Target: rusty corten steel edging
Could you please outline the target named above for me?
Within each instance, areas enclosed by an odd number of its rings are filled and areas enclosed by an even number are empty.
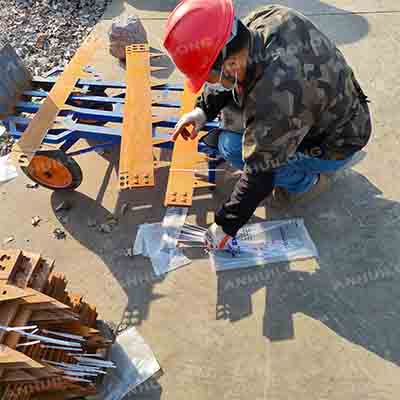
[[[142,187],[154,186],[154,168],[153,151],[152,128],[152,100],[150,76],[150,67],[149,46],[144,44],[130,45],[126,49],[126,60],[127,66],[126,79],[127,85],[124,109],[124,115],[122,131],[119,170],[119,186],[121,190]]]
[[[93,48],[97,44],[97,39],[90,35],[85,43],[80,47],[55,84],[23,134],[21,138],[15,145],[12,154],[13,159],[21,166],[28,166],[36,151],[38,151],[47,132],[52,126],[60,110],[65,103],[79,78],[84,75],[84,68],[88,63],[94,53]]]
[[[199,179],[195,176],[196,166],[199,162],[207,161],[207,156],[198,152],[198,145],[201,135],[199,135],[193,140],[185,140],[179,135],[174,146],[166,196],[164,205],[167,207],[172,206],[180,206],[191,207],[193,199],[193,192],[195,188],[208,188],[216,186],[204,180]],[[191,92],[186,83],[185,85],[180,113],[182,115],[193,110],[197,99],[201,92],[195,94]],[[187,128],[190,132],[194,128]]]

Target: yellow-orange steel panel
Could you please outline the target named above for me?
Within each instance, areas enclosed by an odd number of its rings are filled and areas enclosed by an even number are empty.
[[[150,77],[150,61],[149,46],[144,44],[127,46],[126,51],[127,73],[126,80],[127,84],[124,111],[119,171],[119,185],[121,190],[139,187],[154,186],[154,170],[152,128],[152,99]]]

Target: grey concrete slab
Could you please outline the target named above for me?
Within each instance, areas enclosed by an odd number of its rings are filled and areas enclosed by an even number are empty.
[[[294,0],[292,1],[281,1],[280,4],[294,7],[307,15],[331,37],[340,45],[355,43],[368,35],[370,27],[366,15],[348,13],[355,11],[363,10],[368,12],[396,10],[396,3],[400,12],[400,7],[397,2],[390,3],[374,2],[356,2],[342,1],[330,2],[336,6],[316,0]],[[145,0],[129,0],[124,2],[114,1],[108,9],[103,19],[96,27],[96,33],[106,41],[111,24],[113,18],[123,13],[139,15],[148,33],[150,45],[157,51],[164,51],[162,44],[166,20],[170,12],[179,1],[173,0],[167,1]],[[96,50],[93,64],[99,66],[105,76],[111,79],[125,75],[124,65],[115,62],[108,54],[108,49],[104,47]],[[182,81],[182,76],[175,68],[171,60],[166,56],[152,63],[155,65],[167,67],[165,71],[153,73],[155,79],[170,79],[174,81]],[[276,1],[237,0],[235,4],[238,15],[243,16],[260,5],[272,4]],[[335,24],[329,23],[329,16],[336,17]],[[383,17],[387,14],[376,14]],[[109,62],[103,63],[106,58]]]
[[[301,12],[308,14],[330,14],[354,12],[365,12],[367,13],[400,11],[400,4],[395,0],[327,0],[323,1],[319,0],[281,0],[277,1],[271,0],[234,0],[235,7],[240,14],[261,6],[271,4],[280,4],[297,9]],[[160,13],[152,18],[163,17],[163,13],[171,11],[179,2],[178,0],[129,0],[126,2],[140,11],[148,13],[149,18],[153,12]],[[119,9],[122,10],[123,6]]]
[[[191,251],[192,264],[165,277],[155,277],[147,260],[139,257],[133,259],[122,256],[123,250],[131,245],[139,224],[160,221],[165,211],[162,205],[167,178],[166,168],[157,173],[157,188],[118,194],[116,177],[117,153],[109,157],[91,154],[77,158],[84,172],[84,183],[75,193],[61,195],[43,189],[27,190],[24,185],[27,180],[22,176],[10,184],[0,187],[0,241],[13,234],[16,240],[8,246],[39,252],[57,259],[57,269],[65,272],[73,289],[86,295],[87,300],[96,303],[102,318],[119,323],[124,315],[125,323],[136,325],[154,351],[165,372],[156,384],[142,386],[132,399],[268,399],[331,400],[342,399],[397,400],[399,389],[400,347],[398,343],[399,330],[400,226],[400,197],[397,129],[399,125],[398,66],[400,15],[364,15],[369,31],[356,35],[358,16],[331,15],[313,16],[316,23],[341,45],[372,101],[371,106],[375,123],[375,132],[364,161],[353,169],[339,176],[332,190],[310,205],[285,213],[260,207],[255,218],[302,216],[320,252],[319,268],[307,263],[279,264],[262,268],[216,275],[211,269],[206,256],[200,252]],[[233,181],[220,175],[215,195],[198,198],[190,210],[189,221],[203,225],[212,221],[213,211],[228,193]],[[107,53],[106,46],[96,49],[94,65],[109,78],[122,79],[125,71]],[[102,223],[112,214],[120,217],[120,223],[111,235],[102,234],[86,225],[89,216]],[[98,28],[105,36],[112,17],[121,12],[134,12],[133,2],[115,1]],[[151,1],[146,3],[153,18],[144,20],[154,37],[161,37],[165,8],[159,13]],[[54,209],[64,199],[70,199],[76,206],[68,213],[69,221],[63,224]],[[60,226],[68,233],[65,241],[54,240],[51,231]],[[128,201],[131,207],[148,206],[120,216],[121,205]],[[43,220],[35,229],[29,220],[39,214]],[[378,8],[384,2],[370,2]]]
[[[329,15],[349,13],[379,13],[383,12],[388,13],[400,11],[400,4],[395,0],[354,0],[327,0],[323,1],[317,0],[282,0],[278,1],[268,0],[234,0],[237,12],[241,16],[258,7],[271,4],[278,4],[293,8],[307,15]]]
[[[361,39],[368,34],[369,26],[366,16],[376,13],[392,14],[400,12],[400,3],[395,0],[390,1],[362,0],[353,1],[347,0],[324,1],[316,0],[282,0],[278,2],[274,0],[235,0],[235,6],[237,14],[242,17],[258,7],[266,5],[279,4],[294,8],[308,16],[314,21],[318,21],[320,15],[327,16],[338,14],[342,16],[341,23],[345,28],[339,29],[334,25],[328,25],[327,33],[336,34],[336,40],[338,44],[342,44],[353,43]],[[163,26],[168,15],[179,2],[175,0],[166,1],[154,0],[130,0],[124,3],[123,7],[116,7],[116,11],[131,10],[139,14],[146,24],[157,21],[157,24],[152,24],[151,37],[155,44],[162,48]]]

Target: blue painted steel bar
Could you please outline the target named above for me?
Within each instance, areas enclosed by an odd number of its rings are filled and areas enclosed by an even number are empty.
[[[50,130],[45,138],[44,143],[53,143],[58,144],[64,142],[72,133],[77,134],[82,138],[91,139],[97,139],[103,141],[112,141],[116,144],[120,144],[120,136],[121,134],[120,129],[93,125],[79,124],[73,124],[70,130],[60,129],[59,128]],[[9,129],[13,137],[18,138],[22,135],[29,123],[31,119],[23,117],[9,117],[5,122],[7,126],[14,127],[14,129]]]
[[[121,140],[121,130],[114,128],[100,127],[92,125],[76,124],[73,131],[56,129],[50,130],[43,141],[44,144],[58,144],[63,143],[60,149],[65,152],[75,144],[81,138],[101,140],[106,142],[93,146],[68,153],[69,156],[73,156],[87,153],[96,150],[120,144]],[[19,139],[25,130],[29,123],[29,119],[21,117],[13,117],[14,119],[24,120],[24,123],[17,123],[10,118],[5,123],[13,138]],[[208,163],[209,172],[208,177],[210,183],[215,183],[216,179],[215,170],[222,160],[210,160]],[[205,153],[211,157],[217,157],[218,153],[203,143],[199,142],[198,151]],[[157,144],[156,147],[172,150],[174,143],[171,141]],[[168,138],[166,134],[156,132],[153,139],[163,139]],[[17,130],[19,125],[22,130]]]
[[[98,121],[107,122],[114,122],[121,123],[123,118],[123,114],[111,111],[98,110],[89,108],[76,107],[72,110],[61,110],[58,116],[64,116],[73,113],[74,117],[81,118],[93,119]],[[41,105],[37,103],[27,102],[18,102],[16,107],[16,111],[21,112],[34,113],[38,111]]]
[[[121,144],[121,129],[85,124],[79,124],[70,122],[67,129],[58,128],[49,130],[43,143],[50,144],[62,144],[60,149],[66,152],[78,141],[82,138],[87,139],[94,139],[104,142],[93,146],[67,153],[70,157]],[[124,93],[116,97],[78,94],[70,96],[69,100],[105,104],[114,104],[114,111],[106,111],[80,107],[76,107],[72,110],[63,110],[60,115],[72,114],[77,117],[99,121],[121,123],[123,119],[122,108],[125,102]],[[97,81],[85,79],[80,79],[77,85],[85,90],[96,89],[126,89],[125,82],[105,81]],[[30,122],[30,118],[12,116],[3,121],[10,132],[15,139],[19,139]],[[218,152],[199,141],[199,152],[205,153],[213,159],[209,161],[209,169],[208,178],[211,183],[215,183],[216,175],[214,170],[221,162]],[[169,139],[170,135],[160,131],[155,127],[166,128],[174,128],[178,120],[171,117],[153,125],[153,139]],[[40,104],[29,102],[18,102],[16,111],[34,113],[38,111]],[[183,91],[183,85],[168,84],[152,85],[152,90],[163,91]],[[179,108],[181,102],[153,101],[153,107]],[[31,97],[45,98],[49,93],[45,90],[26,90],[23,95]],[[55,83],[57,78],[35,78],[33,82],[38,87]],[[172,149],[174,144],[172,141],[158,143],[155,147]],[[205,131],[218,127],[218,122],[214,121],[206,124]]]
[[[157,107],[170,108],[174,108],[178,109],[181,107],[181,103],[179,102],[154,102],[153,101],[152,106]]]
[[[123,104],[119,103],[118,103],[114,105],[114,112],[116,112],[122,114],[123,112]]]
[[[71,130],[55,129],[50,130],[45,138],[44,143],[58,144],[67,141],[71,138],[76,137],[90,139],[96,139],[107,142],[111,142],[115,144],[120,144],[121,134],[121,130],[117,128],[113,128],[86,124],[79,124],[75,123],[71,126]],[[14,117],[8,117],[4,122],[14,138],[19,138],[25,130],[31,119],[24,117]],[[171,138],[169,134],[153,128],[153,139],[166,139]],[[200,141],[199,144],[199,151],[207,153],[209,156],[213,157],[213,150]],[[157,147],[169,148],[173,148],[173,142],[158,144]]]
[[[164,120],[156,123],[155,126],[165,128],[174,128],[177,122],[178,122],[178,118],[171,117],[169,118]],[[208,131],[219,127],[219,123],[216,121],[210,121],[212,122],[207,122],[203,129],[206,131]]]
[[[75,134],[71,134],[68,138],[62,145],[59,149],[66,153],[73,145],[77,143],[80,139],[79,135]]]
[[[125,104],[125,99],[121,97],[94,96],[77,95],[73,95],[68,99],[77,101],[99,103],[106,104]],[[167,102],[157,101],[152,104],[155,107],[176,108],[180,108],[180,102]],[[44,91],[40,91],[31,90],[23,92],[23,95],[30,97],[47,98],[48,92]]]
[[[123,114],[120,112],[97,110],[86,108],[77,107],[73,110],[64,110],[60,111],[59,115],[64,116],[72,113],[74,117],[79,118],[93,119],[98,121],[122,123],[123,119]],[[16,108],[18,112],[35,113],[40,108],[40,104],[29,102],[18,102]],[[179,119],[171,117],[169,118],[155,123],[154,125],[159,127],[168,128],[174,128]],[[206,131],[219,127],[218,122],[213,121],[207,123],[204,127]]]
[[[75,100],[95,102],[104,103],[124,103],[125,101],[123,97],[96,96],[88,95],[71,95],[68,100]],[[49,95],[47,91],[39,90],[28,90],[23,92],[23,95],[29,97],[45,98]]]
[[[170,84],[166,83],[168,84],[153,85],[151,88],[152,90],[156,90],[165,91],[165,90],[172,91],[176,91],[183,92],[184,88],[182,84]]]
[[[100,81],[85,79],[81,79],[77,82],[76,87],[83,87],[87,86],[90,87],[94,87],[108,89],[126,89],[126,85],[125,82],[111,81]],[[153,85],[151,90],[158,90],[162,91],[166,90],[173,91],[183,91],[183,85],[179,84],[170,84],[166,83],[168,84]],[[52,77],[44,78],[39,77],[35,77],[32,82],[34,84],[53,84],[56,82],[57,78]]]
[[[97,134],[101,140],[105,140],[110,139],[114,141],[114,143],[119,143],[121,132],[120,128],[115,128],[85,124],[74,123],[72,121],[69,129],[84,138],[94,138]],[[9,117],[4,121],[7,127],[12,125],[16,126],[15,133],[20,137],[32,119],[25,117],[16,117]],[[68,131],[58,128],[49,131],[53,139],[53,140],[59,136],[66,140],[64,132]],[[158,132],[154,128],[154,139],[166,139],[171,136],[164,132]],[[52,134],[56,131],[61,133],[58,135]]]
[[[43,143],[48,144],[58,144],[62,143],[70,136],[72,132],[71,131],[63,130],[60,134],[56,134],[56,133],[53,134],[49,132],[46,136],[45,142],[44,140]],[[10,129],[11,136],[15,139],[19,139],[22,135],[24,131],[24,129],[22,132],[18,130],[14,129]]]

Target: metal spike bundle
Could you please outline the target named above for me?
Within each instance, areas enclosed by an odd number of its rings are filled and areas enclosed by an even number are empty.
[[[207,229],[202,227],[186,223],[182,226],[178,242],[179,247],[191,247],[206,248],[204,240]]]
[[[97,317],[96,308],[84,302],[82,296],[70,293],[66,290],[67,282],[63,273],[53,273],[54,261],[44,258],[39,255],[17,250],[0,250],[0,376],[1,400],[29,400],[47,398],[67,399],[71,396],[86,396],[96,394],[96,387],[109,368],[114,368],[113,364],[105,359],[111,341],[106,339],[95,329]]]

